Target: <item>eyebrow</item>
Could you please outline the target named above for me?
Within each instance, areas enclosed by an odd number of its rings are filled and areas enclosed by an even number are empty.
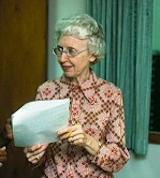
[[[67,46],[66,49],[69,48],[73,49],[77,51],[79,51],[77,49],[71,46]],[[64,47],[60,45],[57,45],[57,47],[59,47],[63,49],[64,49]]]

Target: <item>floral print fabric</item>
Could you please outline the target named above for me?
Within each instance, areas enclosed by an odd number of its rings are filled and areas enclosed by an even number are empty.
[[[67,141],[52,143],[49,145],[46,151],[45,165],[44,169],[45,177],[52,178],[111,178],[113,177],[112,173],[118,171],[125,165],[129,158],[129,154],[125,144],[125,135],[124,116],[122,94],[120,89],[115,86],[115,85],[97,77],[92,70],[90,76],[82,85],[75,85],[72,80],[63,76],[59,79],[47,81],[40,86],[37,91],[36,100],[50,100],[55,99],[70,98],[70,116],[68,119],[68,125],[73,125],[79,123],[82,125],[85,132],[93,137],[101,143],[99,151],[95,156],[90,155],[82,146],[77,146],[69,144]]]

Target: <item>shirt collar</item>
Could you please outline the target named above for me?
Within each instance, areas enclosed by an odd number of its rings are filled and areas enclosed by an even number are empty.
[[[79,87],[84,96],[89,102],[90,104],[94,104],[96,103],[95,96],[95,95],[97,91],[98,83],[98,79],[95,73],[91,70],[90,69],[90,74],[88,79],[80,85],[76,85],[71,81],[73,80],[69,78],[64,75],[62,75],[61,80],[61,82],[69,86],[68,88],[68,92],[71,92],[75,87]]]

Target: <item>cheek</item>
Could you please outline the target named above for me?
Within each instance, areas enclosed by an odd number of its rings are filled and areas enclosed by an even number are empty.
[[[81,71],[86,68],[89,68],[90,64],[90,62],[88,58],[89,57],[85,55],[81,55],[81,57],[76,58],[73,62],[72,60],[72,64],[73,64],[76,71]]]
[[[86,60],[85,58],[84,60],[78,61],[75,66],[76,69],[80,71],[84,69],[84,68],[88,68],[89,66],[89,64]]]

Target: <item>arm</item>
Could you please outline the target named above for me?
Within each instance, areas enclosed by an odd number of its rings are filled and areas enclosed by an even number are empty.
[[[37,166],[41,166],[44,162],[45,150],[47,149],[48,145],[49,144],[38,144],[28,147],[24,148],[24,152],[26,157],[29,162],[33,164],[33,167]],[[43,100],[42,95],[41,97],[40,87],[38,87],[36,95],[35,100]]]
[[[111,116],[107,125],[106,130],[107,130],[106,135],[106,141],[105,143],[101,143],[101,145],[97,154],[95,155],[88,155],[88,158],[94,163],[99,166],[104,170],[110,172],[115,172],[120,170],[128,160],[130,156],[129,155],[128,151],[125,144],[125,131],[124,114],[123,105],[122,94],[119,90],[118,95],[116,92],[110,115],[112,115]]]

